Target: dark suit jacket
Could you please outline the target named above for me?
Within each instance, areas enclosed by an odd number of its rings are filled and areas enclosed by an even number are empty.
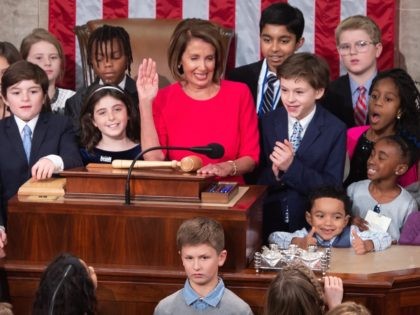
[[[41,158],[51,154],[59,155],[63,160],[65,169],[83,166],[75,140],[72,123],[67,117],[51,113],[41,113],[34,130],[33,135],[29,165],[28,164],[24,150],[21,136],[19,133],[18,127],[13,116],[0,121],[0,141],[1,145],[0,154],[0,184],[2,191],[1,197],[2,211],[0,218],[0,225],[6,222],[6,207],[8,199],[17,193],[19,187],[30,178],[32,166]]]
[[[226,78],[233,81],[245,83],[250,89],[254,99],[256,106],[257,104],[258,81],[263,62],[261,59],[260,61],[239,67],[234,69],[228,73]]]
[[[351,91],[349,75],[346,74],[331,82],[326,92],[325,97],[321,100],[321,104],[329,111],[337,117],[347,125],[347,129],[355,126],[354,113]]]
[[[99,77],[88,87],[84,87],[78,90],[71,98],[67,99],[65,106],[65,115],[70,117],[73,123],[76,136],[79,139],[81,130],[80,123],[80,114],[84,99],[87,95],[93,88],[99,84]],[[136,83],[132,78],[127,75],[126,78],[125,91],[129,96],[131,98],[132,102],[138,113],[137,118],[139,121],[139,108],[138,103],[139,103],[137,90]]]
[[[272,170],[272,164],[269,157],[273,150],[276,141],[283,141],[288,138],[288,120],[287,113],[283,106],[263,116],[261,123],[264,160],[260,162],[263,168],[259,180],[260,184],[270,185],[268,193],[264,203],[264,213],[263,218],[264,232],[265,238],[273,231],[281,229],[284,212],[287,206],[289,212],[289,221],[288,230],[292,232],[306,226],[304,211],[310,210],[308,196],[310,191],[315,188],[327,184],[342,185],[343,174],[346,151],[346,126],[321,106],[317,106],[315,114],[306,131],[289,169],[282,174],[280,182],[276,180]]]

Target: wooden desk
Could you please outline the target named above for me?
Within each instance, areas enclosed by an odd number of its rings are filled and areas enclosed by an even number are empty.
[[[176,229],[183,220],[199,214],[210,216],[222,222],[226,233],[228,256],[226,267],[220,270],[227,286],[249,303],[257,315],[262,313],[266,290],[275,273],[267,272],[256,274],[254,269],[245,268],[255,248],[260,246],[259,233],[261,214],[261,200],[265,188],[256,186],[250,189],[233,208],[203,206],[167,205],[140,203],[128,207],[120,203],[71,201],[65,200],[47,203],[12,200],[9,209],[9,242],[6,259],[2,261],[8,276],[11,294],[16,314],[28,314],[42,272],[46,264],[58,253],[65,250],[70,251],[82,257],[95,267],[99,280],[98,295],[100,314],[152,314],[157,301],[182,287],[185,278],[175,246]],[[345,289],[345,299],[363,303],[375,314],[420,314],[420,247],[394,246],[386,251],[359,256],[355,255],[351,249],[333,249],[330,273],[343,277]]]

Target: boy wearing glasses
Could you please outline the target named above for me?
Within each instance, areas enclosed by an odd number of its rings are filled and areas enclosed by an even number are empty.
[[[381,36],[381,32],[377,24],[367,16],[356,15],[347,18],[340,23],[336,29],[335,34],[338,52],[342,63],[347,73],[330,83],[326,97],[323,103],[324,107],[344,122],[345,122],[348,128],[367,124],[368,93],[373,79],[377,73],[377,60],[380,56],[382,51]]]

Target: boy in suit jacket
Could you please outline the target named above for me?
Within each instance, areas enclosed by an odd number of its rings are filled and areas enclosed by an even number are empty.
[[[346,124],[348,128],[358,125],[365,125],[367,122],[367,114],[368,94],[373,79],[377,73],[377,60],[380,56],[382,51],[381,36],[381,32],[378,26],[373,20],[366,16],[356,15],[343,20],[336,29],[335,34],[338,52],[343,65],[348,73],[331,82],[322,105]]]
[[[123,27],[104,25],[94,30],[90,36],[87,47],[88,63],[93,69],[98,78],[88,87],[84,87],[78,90],[75,95],[68,99],[65,106],[65,115],[69,116],[72,120],[77,137],[79,137],[81,129],[80,124],[80,114],[83,103],[86,96],[99,85],[108,84],[113,84],[117,85],[126,92],[136,106],[136,117],[129,117],[139,123],[138,95],[135,81],[130,77],[131,65],[133,61],[132,53],[129,35]],[[135,136],[136,140],[140,140],[140,128],[137,128],[139,133]]]
[[[7,215],[7,201],[16,194],[20,186],[32,176],[36,181],[52,177],[53,173],[59,172],[65,168],[71,168],[83,165],[76,144],[71,121],[66,117],[48,112],[42,112],[44,104],[49,104],[48,93],[49,80],[46,74],[40,67],[29,62],[21,60],[10,66],[3,75],[2,80],[1,93],[6,105],[9,106],[12,116],[0,121],[0,141],[1,145],[0,160],[1,213],[0,218],[0,247],[4,246],[7,240],[5,230]]]
[[[329,69],[326,61],[310,53],[298,53],[289,57],[278,69],[277,74],[280,79],[282,91],[281,95],[283,106],[265,115],[261,121],[263,149],[262,171],[258,183],[269,185],[268,194],[264,201],[263,216],[263,234],[265,242],[272,231],[285,231],[292,232],[306,226],[305,217],[305,212],[309,207],[308,195],[311,190],[322,185],[342,185],[346,148],[346,128],[344,124],[323,108],[315,104],[323,95],[329,79]]]
[[[280,85],[276,75],[276,69],[286,58],[292,54],[303,45],[304,39],[302,36],[304,28],[304,18],[302,12],[297,8],[291,6],[287,3],[275,3],[266,8],[262,13],[259,25],[260,27],[260,49],[264,59],[257,62],[246,65],[233,69],[227,76],[227,80],[242,82],[248,85],[254,98],[256,106],[256,111],[260,117],[266,112],[273,110],[280,104]],[[268,101],[269,105],[267,107],[263,106],[264,100],[264,95],[268,87],[270,75],[274,77],[272,98]]]

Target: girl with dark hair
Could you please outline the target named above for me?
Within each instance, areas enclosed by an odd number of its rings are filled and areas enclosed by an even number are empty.
[[[115,159],[133,160],[141,151],[140,146],[136,140],[136,135],[139,129],[137,112],[130,99],[125,92],[115,85],[106,85],[104,86],[95,86],[89,95],[86,99],[81,112],[81,143],[82,147],[80,150],[83,161],[85,165],[89,163],[110,163]]]
[[[50,315],[54,314],[67,315],[90,315],[96,313],[97,302],[95,292],[97,285],[97,278],[93,267],[87,266],[85,262],[77,257],[67,253],[63,253],[50,263],[43,274],[37,291],[32,313],[34,315]]]
[[[370,96],[368,113],[370,125],[355,127],[348,130],[347,135],[347,150],[351,161],[350,168],[350,172],[345,182],[346,187],[354,182],[362,180],[367,178],[367,161],[371,153],[374,143],[381,137],[397,134],[402,136],[418,148],[420,140],[420,93],[416,86],[414,81],[407,72],[398,68],[396,68],[379,73],[372,83],[369,93]],[[418,180],[417,167],[417,159],[415,163],[400,179],[399,182],[404,187]]]

